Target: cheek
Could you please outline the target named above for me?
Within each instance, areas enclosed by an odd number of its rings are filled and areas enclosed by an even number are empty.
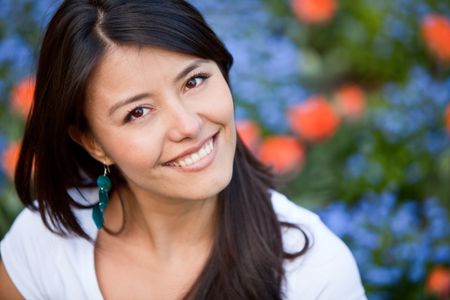
[[[234,108],[232,96],[230,91],[226,83],[219,88],[215,89],[213,94],[209,95],[210,100],[205,102],[210,104],[207,106],[207,114],[217,122],[229,126],[234,127]],[[212,102],[211,99],[215,99]]]
[[[128,130],[119,130],[108,136],[105,136],[104,143],[104,149],[108,156],[117,164],[119,168],[123,169],[144,167],[148,167],[154,164],[159,158],[161,151],[157,145],[161,145],[162,136],[157,132],[153,132],[150,130],[132,131]]]

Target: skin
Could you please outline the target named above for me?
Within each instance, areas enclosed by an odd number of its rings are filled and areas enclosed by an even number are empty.
[[[6,270],[2,261],[0,259],[0,299],[5,299],[16,300],[23,299],[23,298],[12,282]]]
[[[188,290],[200,273],[209,255],[213,240],[218,193],[226,187],[231,178],[236,139],[232,96],[227,84],[215,62],[154,48],[112,47],[95,71],[87,92],[88,98],[85,113],[91,129],[88,133],[72,132],[72,136],[97,160],[107,165],[115,165],[120,169],[127,182],[127,186],[118,190],[105,213],[105,223],[108,228],[119,228],[123,219],[123,212],[119,203],[119,195],[124,199],[127,224],[125,231],[118,236],[111,236],[100,230],[96,244],[95,260],[97,276],[102,293],[106,299],[179,299]],[[215,151],[189,170],[166,164],[193,147],[199,147],[213,135]]]

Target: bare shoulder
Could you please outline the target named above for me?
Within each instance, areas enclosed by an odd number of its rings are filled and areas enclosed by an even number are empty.
[[[0,259],[0,299],[9,299],[14,300],[23,299],[23,298],[11,280],[6,270],[2,261]]]

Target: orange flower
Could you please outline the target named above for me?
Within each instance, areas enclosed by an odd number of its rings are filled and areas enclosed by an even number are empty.
[[[440,266],[436,266],[438,267],[434,267],[428,276],[426,284],[428,292],[443,298],[450,297],[450,269],[446,267]]]
[[[20,142],[11,142],[6,148],[2,154],[2,167],[7,176],[12,180],[14,177],[15,170],[19,155],[21,144]]]
[[[292,0],[292,7],[294,15],[302,22],[310,24],[320,23],[325,22],[329,20],[333,17],[335,13],[337,8],[337,4],[336,0]]]
[[[273,166],[274,170],[279,174],[285,174],[300,170],[303,164],[305,157],[305,149],[294,137],[288,136],[273,136],[264,140],[261,146],[259,157],[262,162],[267,165]]]
[[[255,154],[256,154],[260,145],[261,141],[261,131],[259,126],[255,121],[251,120],[241,120],[237,122],[237,130],[242,140],[247,147],[248,148]]]
[[[448,104],[446,108],[444,117],[445,125],[447,129],[448,133],[450,133],[450,104]]]
[[[357,85],[351,84],[342,87],[337,91],[335,96],[337,105],[342,115],[346,117],[351,120],[357,120],[361,118],[365,109],[366,105],[366,99],[364,91]]]
[[[340,123],[339,117],[333,108],[323,96],[313,96],[289,109],[288,114],[288,120],[293,131],[306,140],[313,142],[316,142],[330,137],[334,135]]]
[[[26,118],[27,117],[33,102],[34,93],[35,87],[35,79],[32,77],[27,77],[20,81],[18,85],[15,86],[12,92],[12,108]]]
[[[428,48],[436,57],[444,62],[450,63],[450,19],[444,16],[437,14],[428,14],[423,20],[421,25],[422,35]]]

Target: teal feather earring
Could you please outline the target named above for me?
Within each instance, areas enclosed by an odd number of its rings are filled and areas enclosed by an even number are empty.
[[[109,168],[105,164],[104,169],[104,174],[99,176],[97,179],[97,185],[99,189],[99,200],[98,204],[94,206],[92,213],[92,217],[95,224],[98,229],[102,229],[104,222],[104,211],[108,205],[109,199],[108,192],[111,188],[111,182],[107,175],[109,172]]]

